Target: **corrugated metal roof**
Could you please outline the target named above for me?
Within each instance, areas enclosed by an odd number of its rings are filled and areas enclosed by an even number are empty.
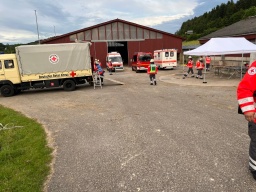
[[[184,40],[184,38],[173,34],[162,31],[152,28],[141,25],[134,23],[123,20],[117,18],[117,19],[112,20],[95,25],[94,25],[90,27],[85,28],[68,33],[54,37],[51,37],[47,39],[42,40],[42,44],[43,43],[54,40],[58,39],[71,35],[75,34],[88,30],[102,26],[112,23],[116,22],[120,22],[124,23],[138,27],[143,28],[148,30],[153,31],[164,34],[177,38]]]
[[[200,38],[199,40],[203,40],[212,38],[217,37],[237,36],[242,36],[250,34],[256,34],[256,16],[253,16],[248,18],[237,22],[229,26],[223,28],[205,36]]]

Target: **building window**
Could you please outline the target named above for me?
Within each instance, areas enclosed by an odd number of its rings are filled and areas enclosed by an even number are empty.
[[[107,24],[109,25],[106,25],[106,39],[108,40],[112,40],[111,26],[111,24]]]
[[[98,37],[98,28],[94,28],[93,30],[92,28],[92,40],[99,40]]]
[[[78,40],[82,40],[83,42],[84,38],[84,32],[79,33],[77,34]]]
[[[144,29],[144,39],[149,39],[149,31]]]
[[[141,28],[137,28],[137,38],[139,39],[143,39],[143,29]]]
[[[161,33],[157,33],[157,39],[162,39],[163,35]]]
[[[78,38],[76,38],[76,34],[72,35],[70,35],[69,39],[70,37],[70,41],[74,41]]]
[[[130,26],[131,35],[131,39],[136,39],[136,27],[132,26]]]
[[[129,25],[128,24],[124,24],[124,29],[125,39],[130,39],[130,34],[129,31],[130,33],[129,29]]]
[[[156,39],[156,32],[152,31],[150,31],[150,39]]]
[[[112,30],[113,40],[117,40],[118,38],[117,26],[117,22],[113,22],[115,23],[112,23]]]
[[[106,39],[105,36],[105,26],[101,26],[100,28],[99,26],[99,40],[105,40]]]
[[[119,34],[118,34],[119,36],[119,40],[123,40],[124,38],[124,30],[123,23],[119,22],[118,23],[118,28]]]
[[[2,68],[2,62],[0,60],[0,71]]]
[[[85,40],[91,40],[91,30],[87,30],[89,31],[85,31]]]

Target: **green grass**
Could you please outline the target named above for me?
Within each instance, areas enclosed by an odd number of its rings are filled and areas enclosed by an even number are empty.
[[[195,40],[191,41],[186,41],[182,42],[182,46],[196,45],[200,45],[200,44],[198,40]]]
[[[0,105],[0,175],[0,191],[9,192],[32,192],[43,191],[43,185],[47,177],[50,172],[50,163],[52,159],[51,153],[52,149],[47,146],[46,135],[44,130],[41,125],[34,120],[26,117],[20,113],[4,107]],[[15,127],[16,126],[22,126],[20,127]],[[11,129],[4,129],[9,128]]]

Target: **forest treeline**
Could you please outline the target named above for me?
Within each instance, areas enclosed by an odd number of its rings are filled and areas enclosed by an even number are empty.
[[[235,4],[233,0],[231,0],[226,3],[227,4],[223,3],[222,4],[217,6],[210,11],[205,13],[199,17],[195,17],[183,23],[181,27],[175,34],[182,37],[186,38],[187,41],[196,40],[204,36],[209,34],[222,28],[230,25],[239,21],[247,18],[250,16],[256,16],[256,0],[238,0]],[[187,31],[193,31],[193,33],[188,35]]]

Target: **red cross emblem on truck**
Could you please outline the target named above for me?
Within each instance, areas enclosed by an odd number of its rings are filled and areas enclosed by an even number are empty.
[[[70,76],[74,77],[75,75],[76,77],[76,74],[73,70],[70,74]]]
[[[49,57],[49,61],[53,64],[57,64],[59,62],[59,58],[57,54],[51,54]]]

